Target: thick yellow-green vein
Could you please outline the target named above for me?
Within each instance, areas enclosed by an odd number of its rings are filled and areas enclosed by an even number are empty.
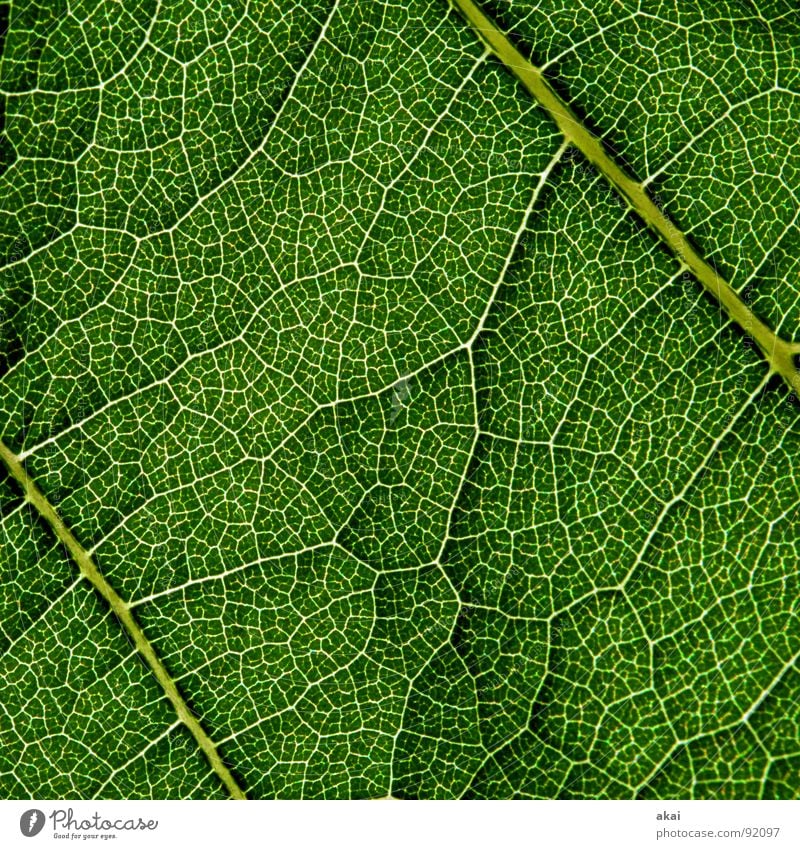
[[[246,796],[224,763],[215,746],[183,698],[177,686],[125,602],[111,586],[88,554],[26,471],[17,456],[0,439],[0,457],[11,475],[21,487],[27,500],[50,526],[58,540],[65,545],[82,574],[107,602],[133,641],[135,647],[150,668],[179,717],[191,733],[212,767],[234,799],[246,799]]]
[[[771,371],[781,376],[791,389],[800,394],[800,374],[795,364],[795,357],[800,351],[800,343],[783,340],[751,310],[730,285],[698,252],[687,238],[651,198],[642,184],[631,177],[607,152],[603,144],[585,125],[549,84],[542,71],[524,57],[490,18],[471,0],[451,0],[452,4],[464,17],[490,52],[514,73],[537,102],[552,118],[568,142],[580,150],[690,271],[701,284],[720,304],[727,313],[757,344],[767,361]]]

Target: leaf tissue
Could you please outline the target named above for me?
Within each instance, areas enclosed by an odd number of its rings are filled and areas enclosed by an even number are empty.
[[[692,2],[688,0],[490,0],[244,2],[25,0],[0,9],[0,567],[0,798],[796,798],[800,792],[800,413],[800,145],[800,18],[791,0]]]

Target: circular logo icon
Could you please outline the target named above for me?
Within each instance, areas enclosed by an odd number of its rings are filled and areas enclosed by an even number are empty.
[[[45,815],[41,810],[35,809],[31,809],[24,812],[20,818],[20,829],[23,835],[30,837],[38,835],[44,827],[45,821]]]

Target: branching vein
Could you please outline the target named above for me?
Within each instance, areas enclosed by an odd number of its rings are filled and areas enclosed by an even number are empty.
[[[223,761],[214,744],[187,704],[169,673],[139,625],[129,607],[108,582],[89,555],[24,468],[18,457],[0,439],[0,457],[11,475],[22,488],[25,498],[49,525],[60,542],[64,544],[83,575],[107,602],[132,640],[136,649],[150,668],[179,717],[191,733],[212,767],[234,799],[246,799],[245,795]]]
[[[642,183],[635,180],[609,154],[601,141],[586,126],[550,85],[542,71],[525,58],[490,18],[471,0],[451,0],[452,5],[462,14],[486,47],[519,79],[527,90],[557,125],[567,141],[578,149],[604,175],[611,185],[631,206],[645,223],[653,230],[746,334],[753,338],[765,357],[772,373],[779,374],[792,390],[800,394],[800,373],[795,364],[795,357],[800,351],[800,344],[782,339],[750,309],[731,286],[699,253],[686,236],[657,204],[651,199]]]

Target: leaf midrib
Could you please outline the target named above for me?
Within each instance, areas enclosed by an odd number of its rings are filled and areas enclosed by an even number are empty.
[[[186,726],[205,755],[211,767],[234,799],[246,799],[246,796],[225,764],[215,746],[184,699],[166,668],[136,620],[129,606],[110,585],[92,559],[24,468],[18,457],[0,439],[0,458],[10,474],[22,488],[25,498],[50,526],[57,539],[64,545],[79,568],[81,574],[106,601],[124,629],[132,640],[137,651],[150,668],[181,722]]]
[[[532,97],[556,124],[566,140],[583,154],[668,248],[744,332],[754,339],[769,365],[770,373],[778,374],[792,390],[800,395],[800,373],[795,364],[795,357],[800,351],[800,343],[783,339],[755,314],[739,296],[730,284],[706,261],[686,236],[660,207],[651,199],[643,182],[633,179],[606,149],[602,141],[592,133],[549,83],[542,71],[523,56],[507,37],[473,0],[450,0],[451,4],[460,12],[483,43],[520,81]]]

